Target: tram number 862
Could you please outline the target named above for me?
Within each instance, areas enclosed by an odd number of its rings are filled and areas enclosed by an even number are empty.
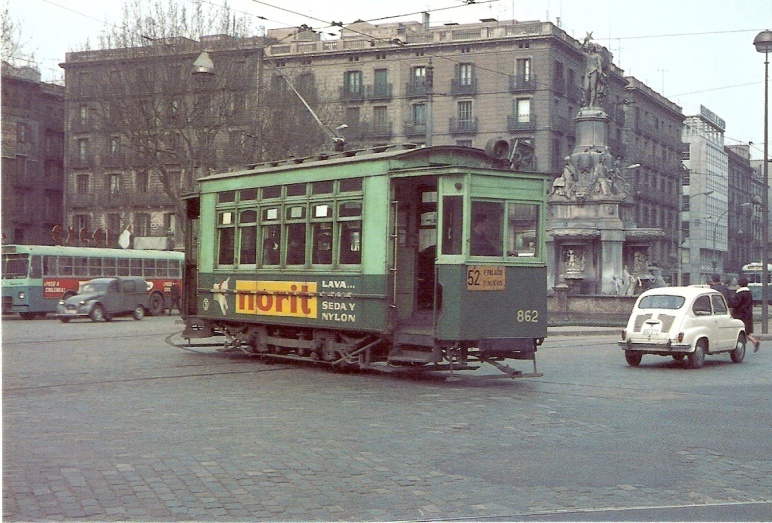
[[[538,310],[528,310],[518,309],[516,312],[516,318],[517,322],[522,323],[534,323],[538,322]]]

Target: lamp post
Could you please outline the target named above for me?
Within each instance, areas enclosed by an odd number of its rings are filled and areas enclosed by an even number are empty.
[[[768,167],[768,124],[769,76],[768,72],[769,60],[768,56],[772,48],[772,31],[766,30],[759,33],[755,38],[753,42],[757,52],[765,54],[764,110],[764,141],[762,165],[763,175],[762,200],[762,247],[761,252],[762,274],[762,313],[761,318],[762,333],[766,334],[768,330],[768,302],[769,294],[768,283],[769,273],[768,268],[769,244],[769,190]]]

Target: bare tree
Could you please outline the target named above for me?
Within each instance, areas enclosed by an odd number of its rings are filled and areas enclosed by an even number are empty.
[[[21,61],[28,65],[35,65],[34,53],[25,53],[26,44],[23,40],[21,27],[17,20],[13,19],[10,14],[8,4],[8,0],[4,0],[2,8],[0,12],[0,21],[2,25],[0,32],[0,56],[2,60],[16,66],[16,61]]]

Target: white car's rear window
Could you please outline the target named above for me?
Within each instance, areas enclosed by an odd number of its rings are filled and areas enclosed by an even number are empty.
[[[681,308],[685,302],[685,298],[681,296],[667,295],[650,295],[642,298],[638,305],[638,309],[665,309],[676,310]]]

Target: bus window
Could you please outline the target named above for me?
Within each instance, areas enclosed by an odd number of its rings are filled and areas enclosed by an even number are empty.
[[[58,260],[58,275],[63,276],[69,276],[73,275],[73,261],[71,256],[60,256]]]
[[[57,256],[44,256],[43,261],[43,272],[44,276],[58,276],[58,271],[57,266],[58,258]]]
[[[156,277],[157,274],[156,269],[156,259],[143,259],[143,275],[146,277]]]
[[[9,279],[12,278],[26,278],[28,271],[28,255],[24,254],[22,255],[15,254],[11,255],[3,255],[3,278]]]
[[[98,277],[102,276],[102,259],[98,257],[89,258],[89,269],[88,273],[89,277]]]
[[[117,259],[117,270],[118,276],[129,276],[130,274],[129,263],[130,259]]]
[[[169,272],[168,276],[174,278],[181,278],[180,262],[177,260],[169,260]]]
[[[116,262],[116,258],[103,258],[103,276],[117,276]]]
[[[130,259],[130,276],[142,276],[142,259]]]
[[[73,258],[73,265],[74,275],[80,277],[88,277],[88,258],[84,257],[77,256]]]
[[[168,277],[168,270],[167,268],[168,264],[168,260],[162,259],[156,261],[156,277]]]

